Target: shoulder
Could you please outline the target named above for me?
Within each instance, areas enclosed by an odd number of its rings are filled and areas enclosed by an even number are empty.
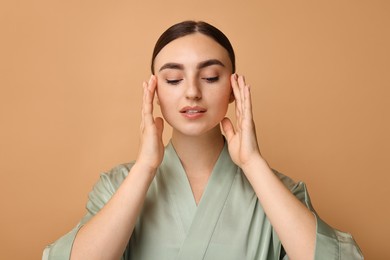
[[[317,214],[312,205],[305,183],[300,181],[296,182],[292,179],[276,170],[272,169],[274,173],[281,181],[301,202],[305,204],[308,209],[313,212],[316,217],[316,255],[315,259],[335,259],[331,257],[337,257],[337,259],[364,259],[363,255],[359,247],[351,235],[351,234],[337,230],[325,223]]]
[[[94,186],[92,190],[89,194],[89,199],[87,205],[87,209],[93,214],[95,214],[108,202],[127,176],[131,168],[134,164],[134,162],[130,163],[121,164],[113,168],[107,172],[101,173],[100,178]]]
[[[291,178],[287,176],[272,168],[273,169],[271,169],[274,173],[280,180],[289,190],[293,190],[296,187],[297,183]]]
[[[274,169],[271,169],[274,173],[280,180],[290,191],[295,197],[307,206],[310,210],[314,211],[306,184],[304,182],[300,181],[296,182],[291,178],[281,173]]]
[[[102,185],[109,186],[116,191],[118,188],[127,176],[130,170],[134,164],[134,162],[130,162],[130,163],[119,164],[107,172],[105,172],[100,175],[100,179],[98,183],[98,185],[100,181]]]

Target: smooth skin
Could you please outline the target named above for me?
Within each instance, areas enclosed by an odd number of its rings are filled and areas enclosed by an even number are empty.
[[[119,259],[123,253],[132,233],[146,196],[147,191],[163,158],[164,148],[162,137],[164,122],[163,118],[153,116],[153,103],[156,94],[164,119],[173,127],[172,142],[186,172],[194,197],[195,203],[199,203],[211,172],[224,145],[221,126],[225,134],[231,159],[240,167],[251,184],[271,223],[275,229],[290,259],[314,259],[316,228],[315,216],[289,191],[272,171],[261,155],[256,136],[255,125],[253,120],[250,87],[246,84],[243,76],[231,75],[231,64],[226,50],[210,38],[199,33],[195,33],[175,40],[164,47],[155,59],[155,67],[156,75],[152,75],[148,82],[144,82],[143,89],[142,119],[140,130],[140,147],[136,162],[119,188],[108,203],[86,224],[78,232],[72,248],[71,259]],[[228,105],[235,99],[236,125],[232,124],[231,120],[225,117]],[[182,110],[189,107],[205,111],[191,119]],[[216,60],[222,64],[211,63],[203,67],[205,61]]]

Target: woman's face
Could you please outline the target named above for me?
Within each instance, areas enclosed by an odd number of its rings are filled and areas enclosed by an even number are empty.
[[[211,38],[199,33],[195,33],[190,35],[179,38],[171,42],[162,49],[155,59],[154,68],[157,79],[157,91],[158,101],[163,115],[166,121],[173,127],[174,131],[178,131],[183,134],[192,136],[201,135],[219,126],[220,121],[224,118],[227,111],[229,102],[233,100],[230,78],[232,71],[232,65],[226,50]]]

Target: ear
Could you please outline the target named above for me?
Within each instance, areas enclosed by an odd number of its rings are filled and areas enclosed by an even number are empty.
[[[235,101],[235,97],[234,96],[233,90],[232,89],[229,99],[229,103],[233,103],[231,102]]]

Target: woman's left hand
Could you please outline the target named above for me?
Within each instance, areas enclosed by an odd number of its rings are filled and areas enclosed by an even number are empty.
[[[236,129],[229,118],[224,118],[221,123],[222,127],[227,139],[229,152],[232,159],[240,168],[245,168],[253,159],[261,159],[261,156],[257,140],[255,127],[252,112],[252,107],[250,90],[250,86],[246,84],[243,76],[239,76],[236,74],[231,75],[231,83],[235,99]]]

